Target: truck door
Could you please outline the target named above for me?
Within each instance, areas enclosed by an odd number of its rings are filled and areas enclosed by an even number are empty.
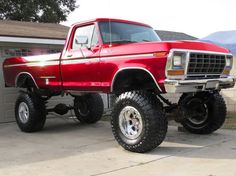
[[[67,90],[90,91],[97,91],[100,86],[99,64],[100,60],[99,57],[100,49],[98,39],[98,32],[94,24],[90,24],[90,25],[75,27],[74,31],[71,32],[71,38],[69,42],[67,50],[63,54],[61,58],[61,69],[63,89]]]

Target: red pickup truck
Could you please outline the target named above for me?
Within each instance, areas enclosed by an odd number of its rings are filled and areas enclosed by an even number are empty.
[[[162,143],[166,135],[167,129],[167,117],[172,117],[190,132],[198,134],[209,134],[220,128],[224,122],[226,115],[226,106],[222,97],[219,93],[221,89],[234,87],[235,79],[229,74],[232,67],[233,57],[227,49],[212,44],[196,41],[184,41],[166,42],[162,41],[150,26],[142,23],[123,20],[101,18],[74,24],[70,29],[63,51],[58,54],[9,58],[3,62],[3,68],[6,87],[13,87],[26,88],[20,93],[15,106],[15,115],[18,126],[23,132],[32,132],[41,130],[45,123],[47,112],[54,111],[60,114],[65,114],[69,109],[73,109],[78,119],[85,123],[96,123],[103,115],[103,102],[99,93],[115,94],[116,98],[113,108],[111,122],[113,134],[120,145],[127,150],[135,152],[145,152],[153,149]],[[74,107],[69,107],[61,103],[52,109],[47,109],[46,104],[47,100],[56,95],[70,95],[74,97]],[[166,93],[182,93],[177,105],[172,103],[161,95]]]

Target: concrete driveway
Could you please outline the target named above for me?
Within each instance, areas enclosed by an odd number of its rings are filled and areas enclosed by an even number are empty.
[[[117,144],[112,135],[109,122],[102,122],[92,125],[83,125],[76,123],[72,120],[68,121],[60,119],[48,119],[45,129],[41,132],[29,134],[20,132],[15,123],[3,124],[0,125],[0,175],[3,176],[46,176],[72,176],[95,175],[112,175],[159,176],[186,176],[236,176],[236,131],[220,130],[212,135],[206,136],[193,135],[188,133],[178,132],[176,127],[170,127],[165,142],[158,148],[150,153],[142,154],[131,153],[124,150]]]

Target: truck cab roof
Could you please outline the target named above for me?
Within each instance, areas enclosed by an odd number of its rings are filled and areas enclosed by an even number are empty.
[[[120,19],[110,18],[94,18],[96,19],[92,19],[80,22],[75,23],[71,26],[78,25],[84,25],[95,22],[104,21],[112,21],[125,23],[129,23],[133,24],[140,25],[148,27],[152,27],[150,25],[134,21]]]

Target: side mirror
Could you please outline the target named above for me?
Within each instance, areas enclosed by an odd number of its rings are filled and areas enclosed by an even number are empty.
[[[78,44],[84,45],[88,44],[88,37],[86,36],[76,36],[75,39],[75,43]]]

